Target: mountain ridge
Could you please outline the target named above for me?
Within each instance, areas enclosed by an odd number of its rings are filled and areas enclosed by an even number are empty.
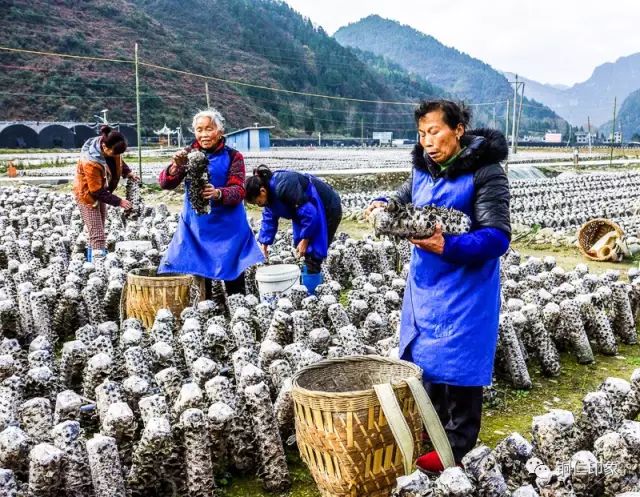
[[[432,36],[421,32],[410,26],[375,15],[371,15],[337,30],[334,36],[338,42],[345,46],[371,52],[398,64],[409,72],[417,74],[461,99],[483,104],[488,103],[505,102],[513,96],[513,90],[507,79],[499,72],[486,63],[454,48],[445,45]],[[541,132],[551,129],[564,129],[568,124],[552,111],[538,102],[525,99],[521,127],[522,132],[529,131]],[[488,109],[480,110],[486,121]],[[505,110],[501,110],[500,120]]]
[[[206,106],[205,79],[180,72],[216,77],[209,81],[210,102],[226,116],[229,130],[258,124],[275,126],[274,134],[284,136],[312,135],[322,131],[323,136],[370,136],[373,131],[393,131],[397,138],[414,138],[413,108],[381,102],[417,102],[421,99],[456,96],[455,84],[444,88],[387,58],[345,47],[283,2],[274,0],[71,0],[22,2],[0,0],[4,17],[13,29],[0,33],[0,46],[74,54],[87,57],[133,58],[133,45],[139,43],[141,61],[164,66],[174,71],[161,70],[144,64],[140,68],[141,113],[143,133],[148,135],[166,122],[169,127],[188,126],[194,112]],[[0,93],[0,119],[37,120],[89,120],[103,108],[108,108],[110,120],[125,122],[135,122],[135,86],[133,65],[0,52],[0,85],[10,90]],[[564,125],[551,110],[533,102],[527,102],[522,126],[543,130]],[[471,106],[482,103],[482,93],[499,83],[509,93],[508,83],[483,61],[474,61],[474,68],[489,73]],[[502,129],[504,111],[476,106],[476,125],[493,125]],[[459,61],[469,63],[470,56],[456,51]],[[302,94],[271,91],[262,87],[291,90]],[[230,84],[232,80],[256,85]],[[317,98],[318,93],[332,98]]]
[[[575,84],[565,89],[554,88],[554,86],[542,83],[526,78],[525,94],[545,104],[574,125],[579,126],[586,126],[589,118],[593,126],[599,126],[611,119],[613,111],[614,97],[618,98],[618,104],[625,100],[631,93],[640,88],[640,52],[620,57],[613,62],[606,62],[595,67],[591,75],[587,80]],[[509,76],[513,76],[512,72],[504,72]]]

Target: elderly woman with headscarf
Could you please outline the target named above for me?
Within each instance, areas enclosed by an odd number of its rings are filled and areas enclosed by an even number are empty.
[[[414,113],[420,141],[414,148],[412,175],[395,196],[399,203],[412,203],[419,207],[431,205],[457,209],[471,218],[471,232],[457,235],[444,234],[439,226],[430,238],[410,241],[414,244],[403,305],[400,334],[400,356],[423,368],[423,381],[448,436],[456,464],[475,446],[480,429],[483,387],[491,384],[494,359],[497,342],[500,305],[500,257],[508,250],[511,233],[509,207],[510,198],[508,178],[499,162],[507,158],[508,150],[505,138],[499,131],[487,129],[468,130],[470,112],[446,99],[421,103]],[[436,451],[419,457],[416,465],[428,472],[442,471],[443,466]],[[373,202],[369,209],[384,206],[384,199]]]
[[[196,275],[206,279],[209,292],[211,279],[224,280],[227,294],[246,293],[244,272],[249,267],[264,260],[248,222],[243,202],[245,195],[245,166],[242,154],[226,145],[224,135],[224,118],[215,108],[196,113],[193,119],[195,141],[185,150],[175,154],[170,165],[160,173],[159,182],[162,189],[175,189],[186,176],[187,155],[183,152],[199,150],[204,153],[208,161],[207,169],[209,182],[202,192],[203,199],[209,203],[209,212],[205,214],[196,213],[188,199],[189,180],[185,185],[185,201],[177,230],[159,266],[159,273],[179,273]]]

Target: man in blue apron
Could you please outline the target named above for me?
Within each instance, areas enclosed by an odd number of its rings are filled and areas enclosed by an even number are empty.
[[[414,150],[412,176],[395,195],[400,203],[412,203],[420,207],[431,205],[453,208],[466,213],[472,221],[471,232],[459,235],[444,235],[438,227],[431,238],[411,241],[414,245],[403,305],[400,333],[400,356],[419,365],[423,370],[423,380],[449,438],[456,463],[475,446],[480,428],[483,386],[491,384],[498,329],[500,305],[500,256],[508,250],[511,234],[509,210],[510,193],[507,177],[499,162],[507,158],[508,150],[505,138],[499,131],[484,129],[467,131],[470,113],[449,100],[422,102],[415,114],[420,139]],[[428,472],[442,471],[443,467],[436,453],[432,452],[419,457],[416,465]],[[371,203],[369,210],[385,205],[382,198]]]
[[[302,281],[311,294],[322,281],[321,264],[327,256],[329,246],[333,239],[342,217],[340,196],[327,184],[314,176],[286,170],[272,172],[268,167],[260,165],[255,171],[252,177],[247,178],[245,186],[247,202],[264,207],[261,226],[258,239],[264,255],[268,258],[268,248],[274,241],[280,218],[291,219],[293,226],[293,236],[298,256],[305,259]]]
[[[198,275],[207,279],[209,289],[211,279],[224,280],[227,294],[245,293],[244,271],[249,267],[264,260],[248,222],[243,202],[245,194],[244,185],[245,170],[244,161],[241,153],[225,145],[222,115],[213,109],[196,114],[193,124],[196,140],[188,149],[203,151],[208,159],[209,184],[203,191],[203,198],[210,202],[210,213],[198,215],[188,200],[189,181],[185,185],[185,199],[177,230],[159,266],[158,273],[177,273]],[[174,156],[172,164],[160,173],[159,184],[164,189],[172,189],[177,187],[185,176],[186,155],[178,153]]]

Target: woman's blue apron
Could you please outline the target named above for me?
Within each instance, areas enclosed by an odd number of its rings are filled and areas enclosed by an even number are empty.
[[[500,302],[499,258],[476,264],[472,262],[462,265],[447,262],[439,255],[414,247],[410,264],[410,269],[403,304],[400,334],[400,356],[419,365],[424,370],[423,381],[464,386],[483,386],[491,384],[498,329]],[[413,176],[412,201],[416,206],[437,205],[461,210],[473,219],[474,186],[472,173],[463,175],[451,180],[440,178],[434,180],[429,173],[414,169]]]
[[[189,182],[185,182],[185,199],[177,230],[159,266],[158,273],[174,273],[191,274],[218,280],[234,280],[249,266],[265,261],[248,223],[245,209],[243,203],[233,206],[221,205],[211,200],[209,214],[196,215],[188,200]],[[220,153],[209,155],[208,170],[211,184],[218,187],[226,184],[231,161],[229,150],[226,146]]]
[[[308,185],[305,193],[311,203],[317,212],[317,217],[312,230],[307,236],[309,240],[308,248],[306,253],[317,259],[326,259],[328,252],[328,229],[324,204],[321,199],[318,192],[309,176],[305,175],[308,179]],[[302,239],[301,233],[302,229],[295,207],[296,206],[290,206],[281,201],[275,194],[276,190],[277,178],[279,171],[275,171],[270,181],[269,186],[270,193],[269,198],[269,205],[275,217],[281,217],[292,220],[293,236],[294,245],[297,246]]]

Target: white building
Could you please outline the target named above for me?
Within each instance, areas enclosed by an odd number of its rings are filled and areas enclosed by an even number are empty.
[[[621,131],[617,131],[613,134],[613,143],[618,144],[622,143],[622,133]],[[612,141],[612,135],[610,134],[609,134],[607,139],[607,143],[611,143]]]
[[[392,144],[393,133],[391,132],[373,132],[371,137],[375,140],[379,140],[380,147],[381,146],[391,146]]]
[[[546,133],[545,134],[544,141],[547,143],[561,143],[562,141],[562,135],[561,133],[553,132],[548,132]]]
[[[591,135],[591,142],[593,145],[597,139],[597,134],[592,132],[593,133],[590,133],[582,131],[578,131],[575,133],[576,143],[579,144],[588,144],[589,142],[589,135]]]

